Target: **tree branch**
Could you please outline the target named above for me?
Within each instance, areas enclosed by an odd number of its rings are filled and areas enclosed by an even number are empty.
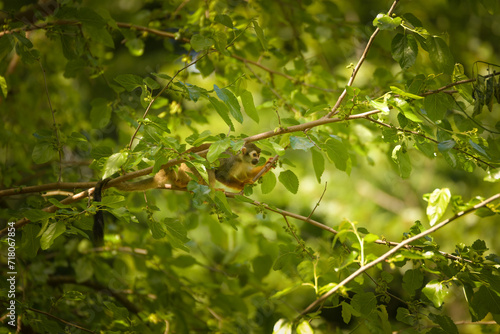
[[[354,69],[352,74],[348,82],[347,86],[351,87],[361,67],[364,62],[376,36],[377,36],[380,31],[381,30],[377,27],[371,36],[366,46],[362,55]],[[340,105],[344,99],[347,94],[347,89],[345,89],[339,97],[336,103],[332,109],[328,114],[323,117],[325,118],[329,118],[338,113],[338,109]],[[391,15],[399,1],[400,0],[395,0],[386,15]]]
[[[79,329],[86,332],[91,333],[97,333],[95,332],[85,328],[67,321],[51,314],[44,311],[43,311],[29,307],[27,309],[32,311],[38,313],[45,315],[54,319],[65,324]]]
[[[405,240],[375,260],[361,267],[342,281],[337,285],[322,296],[312,303],[305,309],[301,312],[301,316],[311,312],[318,306],[321,304],[338,290],[354,279],[362,273],[381,262],[387,259],[394,254],[400,249],[407,246],[411,243],[442,228],[443,227],[448,224],[467,214],[477,210],[496,200],[500,199],[500,193],[497,193],[489,198],[480,203],[479,203],[468,209],[460,212],[425,231]]]
[[[95,182],[57,182],[53,183],[35,186],[30,186],[15,188],[0,190],[0,197],[9,196],[20,194],[32,193],[48,191],[52,190],[71,189],[71,190],[78,189],[83,189],[93,187],[95,184]]]
[[[408,133],[419,136],[428,140],[436,144],[439,144],[439,141],[436,140],[416,131],[399,128],[374,119],[370,117],[366,117],[366,119],[372,122],[388,128],[396,130],[401,132]],[[470,157],[478,162],[482,163],[489,167],[493,169],[497,168],[498,167],[494,166],[487,162],[479,158],[468,152],[463,150],[458,147],[453,147],[453,149],[461,153]]]

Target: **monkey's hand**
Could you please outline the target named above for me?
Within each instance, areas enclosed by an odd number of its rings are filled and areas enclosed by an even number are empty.
[[[270,164],[273,169],[276,168],[277,160],[277,158],[275,161],[274,157],[270,157],[267,161],[265,165]]]

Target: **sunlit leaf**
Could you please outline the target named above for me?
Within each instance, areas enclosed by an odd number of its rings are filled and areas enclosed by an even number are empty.
[[[449,291],[447,287],[443,284],[437,280],[433,280],[426,284],[426,285],[422,290],[423,294],[433,303],[436,308],[440,307],[443,303],[446,296],[448,295]]]
[[[442,189],[435,189],[430,195],[427,200],[428,200],[428,205],[426,210],[427,216],[430,222],[431,227],[443,216],[450,201],[451,197],[451,192],[447,187]]]

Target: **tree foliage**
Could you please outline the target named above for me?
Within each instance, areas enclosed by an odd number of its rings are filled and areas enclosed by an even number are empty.
[[[500,80],[495,58],[499,51],[499,4],[495,1],[315,1],[94,1],[52,0],[35,3],[0,1],[3,29],[0,33],[1,143],[1,248],[7,276],[15,278],[15,295],[1,293],[3,333],[119,332],[138,333],[332,333],[460,333],[493,332],[500,321],[500,258],[497,254],[500,148]],[[239,151],[247,141],[257,143],[266,158],[271,156],[278,166],[239,193],[225,192],[191,181],[186,190],[167,188],[138,193],[120,192],[111,186],[186,163],[205,176],[227,149]],[[95,210],[104,210],[106,223],[105,246],[95,248],[90,239]],[[88,201],[97,180],[111,178],[101,202]],[[8,316],[11,300],[15,300],[15,327]],[[1,280],[1,291],[12,292],[10,280]]]

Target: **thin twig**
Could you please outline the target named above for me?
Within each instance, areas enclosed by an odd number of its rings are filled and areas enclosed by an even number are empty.
[[[496,200],[500,199],[500,193],[498,193],[466,210],[460,212],[425,231],[411,237],[403,241],[393,248],[375,260],[361,267],[338,284],[322,296],[312,303],[305,309],[301,312],[301,316],[311,312],[318,306],[321,304],[338,290],[354,279],[362,273],[383,261],[384,261],[394,254],[400,249],[419,239],[428,235],[440,229],[446,225],[469,213],[477,210]]]
[[[396,130],[401,132],[408,133],[419,136],[428,140],[436,144],[439,144],[439,141],[436,140],[416,131],[399,128],[374,119],[370,117],[366,117],[366,119],[370,121],[385,127]],[[477,161],[491,168],[498,168],[466,151],[463,150],[458,147],[453,147],[453,149],[459,152],[472,158],[472,159]]]
[[[295,239],[297,243],[302,249],[310,258],[311,260],[315,260],[315,259],[314,255],[309,252],[305,246],[305,243],[301,240],[299,238],[296,234],[294,230],[288,220],[287,216],[285,215],[283,215],[283,217],[288,227],[288,229]]]
[[[454,82],[446,85],[435,90],[427,91],[420,94],[419,95],[424,97],[430,95],[445,91],[447,89],[458,85],[475,82],[477,79],[475,78],[471,78],[473,79],[466,79]],[[495,72],[490,74],[483,76],[484,78],[488,78],[493,76],[500,75],[500,72]]]
[[[29,307],[27,309],[32,311],[38,313],[48,316],[58,321],[68,325],[79,329],[86,332],[93,333],[97,333],[95,332],[85,328],[67,321],[51,314],[44,311],[43,311]]]
[[[327,182],[325,182],[325,187],[323,192],[315,206],[307,218],[308,219],[312,218],[310,217],[312,216],[319,205],[323,198],[325,193],[326,193],[327,187]]]
[[[43,76],[44,81],[45,91],[52,116],[53,125],[56,137],[57,145],[57,149],[59,157],[58,170],[58,182],[61,182],[62,178],[62,149],[60,140],[59,131],[56,121],[55,116],[55,112],[52,106],[52,105],[49,93],[47,80],[46,77],[46,73],[41,61],[42,60],[38,60],[39,65],[40,65]]]
[[[29,186],[0,190],[0,197],[16,195],[18,194],[35,193],[49,191],[53,190],[70,189],[74,190],[75,189],[84,189],[92,187],[95,185],[95,182],[55,182],[57,183],[52,183],[35,186]]]
[[[252,183],[256,182],[262,175],[266,173],[274,166],[276,162],[279,158],[279,155],[275,155],[272,159],[267,161],[266,164],[266,166],[253,178]]]
[[[295,113],[298,114],[299,112],[282,97],[271,85],[266,83],[245,61],[245,65],[252,73],[262,84],[262,85],[267,86],[276,97],[284,103],[287,107]],[[279,122],[281,125],[281,122],[279,114],[278,115]]]
[[[381,30],[377,27],[371,36],[366,46],[362,55],[354,69],[350,78],[347,85],[349,87],[351,87],[361,67],[364,62],[371,47],[375,38],[380,31]],[[344,99],[347,94],[347,89],[344,90],[338,99],[336,103],[332,109],[328,114],[323,117],[325,118],[329,118],[338,113],[338,109],[340,105]],[[391,15],[395,8],[399,0],[395,0],[392,5],[387,14],[387,15]]]
[[[258,62],[253,61],[242,57],[235,54],[231,54],[231,57],[241,61],[249,68],[248,64],[251,64],[262,69],[263,70],[271,74],[273,74],[281,76],[289,80],[295,84],[299,84],[308,87],[327,92],[333,92],[336,90],[324,88],[314,85],[299,81],[295,78],[289,75],[272,69],[265,66]]]
[[[154,98],[152,98],[147,107],[142,118],[145,119],[151,107],[158,97],[160,97],[172,83],[173,81],[181,72],[197,63],[199,61],[210,53],[210,51],[207,51],[207,52],[198,58],[180,69],[173,75],[169,81],[160,91]],[[131,138],[129,145],[129,149],[133,148],[132,147],[133,142],[139,130],[142,125],[140,122],[139,124]]]

